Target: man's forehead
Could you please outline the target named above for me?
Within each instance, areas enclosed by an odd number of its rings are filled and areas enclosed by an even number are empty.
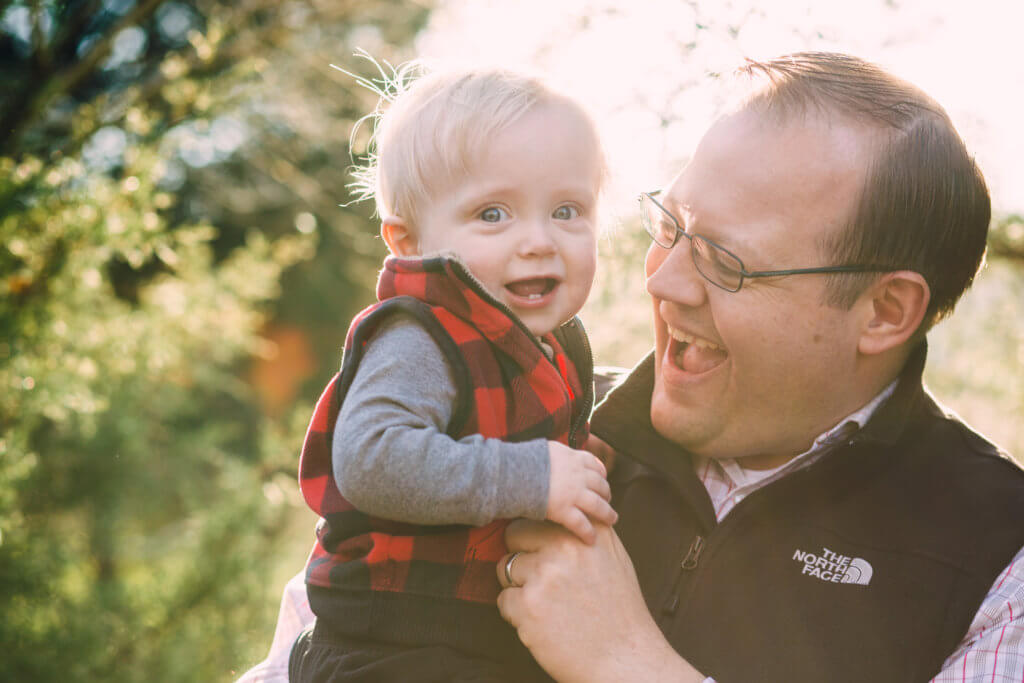
[[[743,110],[718,119],[705,134],[690,161],[666,192],[665,203],[684,220],[698,224],[701,230],[729,230],[738,223],[782,223],[812,237],[820,233],[821,228],[843,223],[852,211],[877,146],[877,139],[869,128],[843,118],[815,114],[781,117],[752,110]]]
[[[746,108],[721,117],[711,125],[698,145],[697,151],[706,146],[723,148],[753,148],[760,151],[784,151],[786,157],[807,157],[806,162],[817,160],[822,163],[840,156],[850,159],[871,156],[864,153],[874,146],[878,133],[875,128],[846,115],[820,108],[810,108],[785,112]]]

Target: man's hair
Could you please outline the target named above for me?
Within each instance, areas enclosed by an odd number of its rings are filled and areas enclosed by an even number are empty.
[[[377,110],[366,117],[375,121],[368,164],[354,172],[356,180],[351,186],[359,198],[374,197],[379,216],[399,216],[415,226],[419,209],[442,187],[462,177],[470,171],[468,165],[497,132],[514,122],[537,105],[556,101],[576,109],[593,129],[590,117],[577,103],[553,90],[538,78],[501,69],[446,70],[427,73],[422,64],[413,62],[399,67],[376,91],[381,96]]]
[[[983,261],[991,211],[989,193],[981,173],[943,108],[918,88],[861,59],[841,54],[806,52],[763,62],[749,60],[739,71],[761,85],[747,99],[744,106],[783,117],[804,113],[836,114],[877,132],[875,156],[866,172],[856,207],[844,226],[820,245],[840,264],[875,264],[919,272],[929,284],[931,299],[921,328],[922,332],[947,315],[970,284]],[[864,274],[829,274],[828,303],[848,308],[878,275]]]

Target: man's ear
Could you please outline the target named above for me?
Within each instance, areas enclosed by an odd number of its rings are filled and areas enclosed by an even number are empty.
[[[409,257],[419,255],[418,241],[403,219],[396,216],[387,216],[382,219],[381,234],[390,251],[395,255],[401,257]]]
[[[866,314],[867,322],[861,332],[858,349],[862,353],[870,355],[881,353],[904,344],[918,331],[924,319],[930,299],[930,288],[922,275],[913,271],[898,271],[885,274],[862,295],[862,300],[868,308]]]

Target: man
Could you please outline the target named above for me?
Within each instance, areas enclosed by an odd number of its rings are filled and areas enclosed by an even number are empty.
[[[642,198],[645,225],[654,239],[645,264],[655,320],[655,349],[596,410],[591,429],[620,453],[610,479],[619,522],[588,547],[553,525],[516,521],[506,536],[511,554],[497,566],[501,610],[542,665],[559,681],[758,681],[979,681],[1024,680],[1024,472],[955,418],[943,415],[921,386],[926,330],[951,311],[981,263],[990,215],[989,197],[980,174],[942,109],[920,91],[869,64],[843,55],[803,54],[745,67],[756,86],[747,100],[709,129],[688,165],[665,191]],[[292,581],[292,594],[302,596],[301,581]]]
[[[511,553],[497,568],[504,589],[498,605],[543,666],[559,681],[894,681],[1023,679],[1024,668],[1024,509],[1024,474],[993,446],[937,406],[921,385],[928,328],[951,311],[982,261],[991,208],[985,183],[941,107],[914,87],[861,60],[834,54],[801,54],[744,68],[757,86],[743,104],[710,128],[687,166],[666,191],[642,197],[645,225],[654,239],[645,265],[654,308],[656,350],[597,408],[591,429],[620,453],[611,481],[619,524],[602,530],[596,546],[584,546],[556,527],[523,521],[506,534]]]

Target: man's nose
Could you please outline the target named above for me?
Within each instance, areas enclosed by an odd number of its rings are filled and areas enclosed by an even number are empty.
[[[548,256],[556,252],[556,244],[552,232],[551,221],[537,218],[527,221],[520,225],[521,230],[518,251],[520,256],[527,257]]]
[[[645,261],[646,278],[646,290],[654,298],[696,308],[706,302],[707,295],[707,282],[697,270],[692,258],[689,241],[681,238],[671,249],[665,249],[652,242]]]

